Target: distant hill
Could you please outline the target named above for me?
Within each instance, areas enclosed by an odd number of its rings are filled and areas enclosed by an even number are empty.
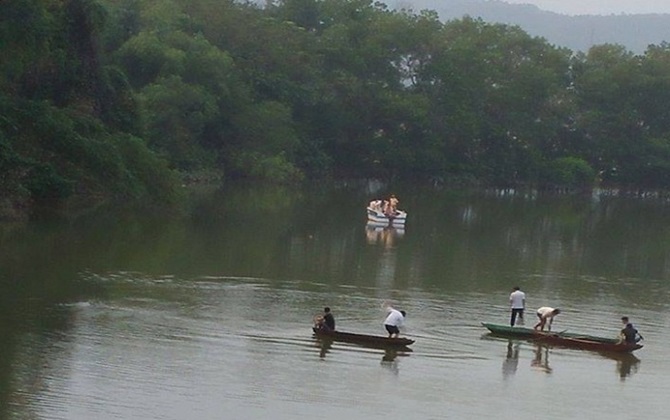
[[[458,19],[468,15],[474,18],[480,17],[485,21],[519,26],[531,35],[545,38],[549,43],[559,46],[567,47],[574,51],[587,51],[591,46],[606,43],[621,44],[634,53],[643,53],[650,44],[659,44],[664,41],[670,41],[670,14],[606,15],[608,16],[592,15],[570,16],[541,10],[535,5],[511,4],[496,0],[387,0],[387,5],[392,8],[410,8],[417,12],[423,9],[436,10],[442,20]]]

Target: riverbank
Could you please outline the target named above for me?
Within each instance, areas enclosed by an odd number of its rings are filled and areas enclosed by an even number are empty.
[[[428,180],[418,187],[438,190],[471,191],[480,191],[487,195],[504,196],[521,196],[530,197],[542,195],[547,196],[590,196],[594,198],[627,198],[634,199],[670,201],[670,190],[661,190],[645,189],[640,187],[600,186],[579,189],[555,186],[538,188],[534,186],[518,186],[505,187],[486,185],[473,180],[456,178],[447,180],[441,178]],[[28,197],[16,194],[0,198],[0,222],[26,222],[36,215],[55,214],[69,215],[89,211],[116,201],[108,196],[86,194],[75,194],[64,200],[37,203]],[[224,187],[224,176],[222,172],[209,170],[205,171],[179,173],[180,187],[185,190],[184,199],[203,190],[209,191]],[[295,189],[310,183],[333,185],[366,191],[372,196],[388,189],[391,184],[395,188],[409,183],[405,182],[391,183],[379,180],[351,179],[308,180],[296,185]],[[253,181],[234,181],[226,180],[227,185],[249,184],[254,185],[275,185],[271,182]],[[117,205],[134,205],[147,206],[145,202],[141,198],[130,200],[116,200]],[[170,205],[178,207],[183,203],[179,202]],[[413,189],[417,187],[416,183],[411,183]],[[170,211],[166,204],[162,209]]]

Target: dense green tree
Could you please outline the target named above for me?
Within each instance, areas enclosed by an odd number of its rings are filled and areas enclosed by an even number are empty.
[[[547,143],[555,142],[560,118],[556,113],[556,104],[568,83],[567,70],[569,51],[555,48],[538,38],[532,38],[516,27],[488,24],[480,20],[467,18],[446,24],[438,40],[434,43],[430,61],[419,75],[418,88],[432,99],[434,132],[442,133],[443,152],[450,163],[451,171],[468,172],[480,178],[503,184],[534,180],[541,161],[541,151]]]
[[[645,158],[648,134],[640,107],[640,84],[645,82],[641,72],[641,57],[634,55],[618,45],[604,45],[593,47],[588,53],[577,56],[573,65],[575,92],[579,108],[576,117],[576,127],[580,134],[582,144],[578,152],[600,172],[605,182],[629,184],[635,182]]]
[[[273,0],[263,4],[225,0],[67,0],[62,2],[17,0],[0,3],[0,101],[0,192],[23,202],[60,199],[81,192],[105,197],[175,197],[174,171],[221,171],[230,176],[286,182],[317,176],[400,178],[422,180],[472,179],[486,184],[584,188],[597,179],[608,185],[651,188],[670,188],[670,112],[665,105],[670,99],[670,45],[651,45],[643,55],[636,55],[617,45],[600,45],[578,55],[528,35],[519,28],[468,18],[442,23],[432,11],[390,10],[385,4],[368,0]]]
[[[131,166],[120,147],[119,139],[126,135],[118,131],[136,132],[140,130],[132,91],[124,74],[104,63],[98,39],[108,16],[97,2],[86,0],[70,0],[64,2],[36,1],[1,2],[0,9],[0,54],[10,59],[0,61],[0,132],[1,148],[0,170],[3,174],[3,181],[0,185],[0,194],[28,209],[31,203],[62,201],[74,193],[91,195],[101,198],[149,198],[159,201],[171,200],[177,194],[176,181],[160,160],[145,158],[151,153],[142,142],[134,150],[139,154],[144,147],[143,165]],[[154,174],[163,181],[149,187],[142,183],[148,179],[139,175],[139,171]]]
[[[146,115],[146,138],[152,148],[171,160],[175,167],[184,170],[197,169],[199,163],[206,162],[210,158],[215,157],[201,147],[197,140],[202,138],[205,128],[216,121],[219,115],[215,96],[208,92],[201,86],[184,83],[179,76],[169,76],[158,80],[143,89],[140,96]]]

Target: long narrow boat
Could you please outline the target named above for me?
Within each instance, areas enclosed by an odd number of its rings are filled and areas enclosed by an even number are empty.
[[[601,352],[624,353],[630,352],[642,348],[641,344],[619,343],[619,339],[601,337],[590,335],[564,332],[554,332],[538,331],[531,328],[517,327],[487,323],[481,324],[490,331],[492,335],[507,337],[514,337],[526,339],[558,346],[582,349]]]
[[[339,331],[325,330],[317,328],[313,328],[314,335],[319,338],[330,339],[328,340],[346,342],[368,346],[373,346],[379,348],[399,348],[406,347],[414,343],[416,341],[404,337],[390,338],[382,336],[369,335],[365,334],[350,333]]]

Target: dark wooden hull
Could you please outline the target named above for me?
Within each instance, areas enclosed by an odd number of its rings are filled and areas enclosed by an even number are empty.
[[[347,342],[357,344],[382,348],[399,348],[406,347],[414,343],[416,341],[410,339],[401,337],[395,338],[390,338],[382,336],[378,336],[343,332],[339,331],[329,331],[316,328],[313,328],[314,335],[319,338],[335,341]]]
[[[636,343],[634,344],[602,343],[604,342],[593,341],[589,339],[569,338],[565,338],[558,336],[547,335],[536,338],[535,341],[543,342],[548,344],[560,346],[600,352],[619,353],[628,353],[643,347],[642,345]]]
[[[544,332],[522,327],[512,327],[504,325],[485,323],[481,323],[494,335],[508,337],[522,338],[552,345],[594,351],[600,352],[623,353],[628,353],[643,347],[641,344],[619,344],[617,339],[607,338],[573,333],[561,332]]]

